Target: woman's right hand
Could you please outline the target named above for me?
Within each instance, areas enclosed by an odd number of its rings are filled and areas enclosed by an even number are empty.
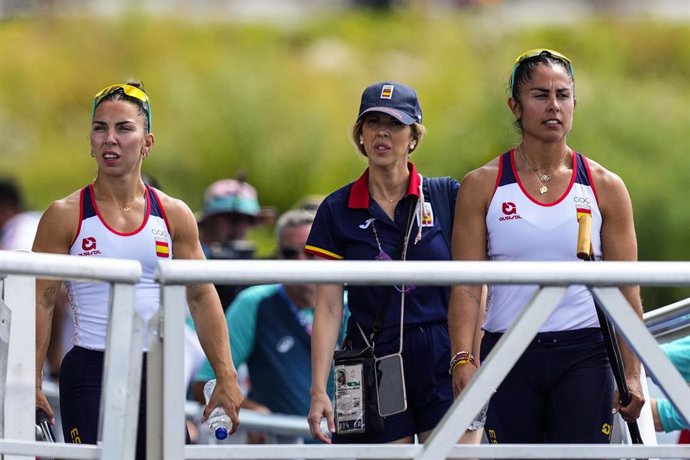
[[[325,417],[327,421],[328,430],[331,434],[335,432],[334,415],[330,399],[325,392],[321,392],[312,396],[311,401],[310,410],[307,418],[312,437],[317,440],[329,444],[331,443],[331,439],[322,432],[321,425],[321,420]]]
[[[55,425],[54,413],[45,395],[40,387],[36,387],[36,410],[41,409],[45,412],[48,417],[50,421],[51,425]]]

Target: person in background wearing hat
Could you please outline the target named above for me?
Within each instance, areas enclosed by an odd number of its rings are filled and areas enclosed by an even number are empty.
[[[573,66],[569,58],[555,51],[541,48],[527,51],[514,61],[509,82],[510,95],[507,101],[521,139],[517,145],[465,176],[458,199],[453,244],[454,259],[465,261],[577,261],[578,222],[583,214],[591,217],[591,244],[596,259],[610,261],[637,261],[637,249],[631,200],[621,178],[567,145],[576,106]],[[613,407],[627,422],[636,421],[645,402],[640,379],[640,362],[622,340],[618,340],[631,399],[625,407],[614,395],[614,382],[592,295],[585,286],[572,285],[490,399],[485,430],[490,443],[610,443]],[[483,360],[529,304],[539,286],[498,284],[489,286],[487,306],[483,308],[476,300],[480,289],[476,286],[457,286],[453,288],[449,314],[451,340],[456,351],[477,347],[471,325],[484,310],[481,352]],[[638,286],[622,286],[621,291],[637,315],[642,318],[642,306]],[[460,395],[475,371],[469,366],[460,366],[453,375],[455,392]]]
[[[199,220],[200,236],[203,251],[207,259],[253,259],[255,254],[255,248],[252,242],[245,239],[250,228],[257,224],[261,211],[255,188],[248,183],[240,179],[224,179],[215,182],[208,186],[204,195],[203,206]],[[228,308],[236,296],[247,285],[216,285],[224,309]]]
[[[351,134],[359,153],[367,159],[368,167],[361,177],[328,195],[319,207],[305,248],[306,252],[322,259],[379,261],[383,264],[388,260],[450,260],[453,211],[459,184],[452,178],[424,178],[410,160],[411,153],[417,150],[425,133],[420,105],[414,89],[400,82],[386,81],[368,86],[362,94],[359,112]],[[344,348],[363,349],[366,343],[363,335],[371,333],[379,311],[384,310],[380,333],[373,343],[376,357],[397,353],[402,345],[407,406],[406,411],[385,417],[385,432],[341,435],[336,433],[333,408],[326,389],[343,313],[343,285],[321,285],[317,286],[316,306],[312,338],[311,404],[308,420],[312,436],[325,443],[379,443],[424,441],[452,404],[453,393],[449,371],[450,345],[447,322],[449,286],[348,286],[348,304],[351,313]],[[478,442],[482,431],[466,432],[464,442]],[[325,416],[331,438],[321,432],[320,423]],[[404,299],[404,323],[400,323]]]
[[[142,162],[151,153],[155,140],[151,127],[150,99],[139,81],[108,86],[95,95],[92,102],[92,121],[90,127],[90,152],[96,164],[96,178],[92,183],[51,204],[42,215],[32,248],[34,252],[71,255],[75,257],[108,257],[138,260],[142,266],[142,278],[135,288],[134,310],[147,322],[160,308],[160,286],[155,282],[154,273],[161,259],[204,259],[194,215],[185,203],[145,184],[141,175]],[[75,324],[72,349],[65,355],[60,370],[60,407],[63,433],[66,442],[92,444],[98,441],[99,414],[110,304],[108,283],[89,281],[69,281],[68,291]],[[231,356],[227,327],[216,291],[209,282],[187,285],[186,298],[206,355],[212,364],[218,382],[203,413],[204,420],[217,407],[221,406],[233,421],[233,434],[239,425],[239,407],[243,398]],[[43,377],[42,372],[51,333],[51,321],[61,280],[36,279],[36,407],[43,409],[53,420],[53,411],[42,389]],[[145,358],[142,370],[138,421],[131,420],[137,427],[136,459],[146,459],[146,362]]]
[[[242,259],[253,259],[255,255],[255,245],[246,239],[248,231],[266,218],[262,214],[255,188],[241,178],[235,179],[223,179],[212,183],[205,190],[202,209],[198,218],[201,246],[207,259],[235,260]],[[185,333],[185,382],[189,398],[194,399],[191,383],[205,358],[200,342],[196,336],[194,324],[191,317],[187,314]],[[228,309],[236,297],[247,285],[214,284],[224,311]],[[240,385],[245,393],[248,385],[246,364],[238,364],[237,368]]]

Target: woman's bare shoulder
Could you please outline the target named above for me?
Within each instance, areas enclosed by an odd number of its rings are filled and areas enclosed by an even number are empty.
[[[170,229],[173,235],[178,231],[187,229],[191,226],[196,226],[196,220],[192,211],[188,205],[182,200],[171,196],[156,189],[156,194],[157,194],[167,218]]]
[[[475,193],[492,192],[495,186],[499,171],[500,157],[496,157],[482,166],[467,173],[462,180],[461,185],[461,191],[464,188]]]
[[[37,252],[69,253],[69,247],[76,236],[76,233],[80,223],[81,209],[81,189],[80,189],[63,198],[53,201],[42,214],[34,243],[33,250]]]

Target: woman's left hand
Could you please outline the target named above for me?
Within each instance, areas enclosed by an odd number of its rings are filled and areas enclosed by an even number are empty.
[[[236,432],[240,423],[239,412],[243,400],[243,396],[237,380],[229,380],[218,380],[216,386],[208,403],[204,409],[202,416],[202,421],[206,421],[213,409],[219,406],[223,408],[231,420],[232,424],[230,435]]]
[[[626,382],[631,399],[627,405],[623,406],[620,402],[620,397],[617,388],[614,394],[613,409],[615,414],[618,411],[626,422],[633,422],[637,420],[645,403],[644,395],[639,377],[626,377]]]

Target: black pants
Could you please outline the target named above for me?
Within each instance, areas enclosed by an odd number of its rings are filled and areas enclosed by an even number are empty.
[[[601,333],[598,327],[569,331],[539,333],[525,351],[491,398],[485,428],[489,443],[609,443],[612,423],[612,409],[613,378]],[[482,341],[481,354],[484,359],[502,335],[486,332]],[[497,356],[491,359],[501,359]]]
[[[59,382],[60,392],[60,407],[62,426],[65,442],[88,444],[96,444],[98,439],[99,416],[104,362],[104,352],[75,347],[66,354],[61,365]],[[145,354],[143,360],[137,430],[136,459],[146,459],[146,356]],[[186,437],[187,443],[191,442],[187,432]]]

